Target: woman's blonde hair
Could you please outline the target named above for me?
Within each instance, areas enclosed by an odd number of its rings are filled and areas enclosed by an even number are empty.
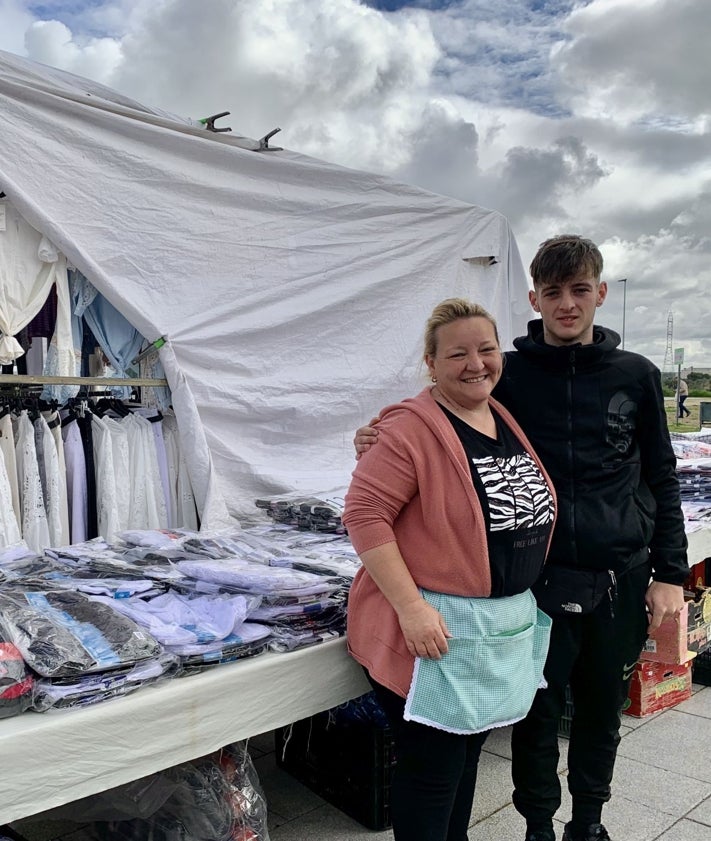
[[[423,359],[436,356],[437,346],[436,332],[438,328],[463,318],[482,317],[488,320],[493,325],[497,345],[500,345],[496,322],[492,315],[480,305],[461,298],[449,298],[436,305],[426,324],[424,339],[424,350]]]

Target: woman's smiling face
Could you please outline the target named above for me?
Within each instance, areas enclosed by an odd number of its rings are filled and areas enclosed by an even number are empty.
[[[436,335],[437,347],[435,355],[426,355],[425,360],[433,380],[444,397],[463,408],[474,408],[486,401],[501,375],[503,362],[494,327],[490,320],[483,316],[461,318],[437,328]]]

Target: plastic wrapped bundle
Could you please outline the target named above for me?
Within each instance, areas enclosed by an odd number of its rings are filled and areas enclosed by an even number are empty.
[[[25,591],[18,588],[8,588],[0,592],[0,626],[7,638],[15,644],[30,667],[44,677],[62,677],[106,670],[132,664],[157,656],[162,650],[158,642],[129,618],[118,613],[109,606],[92,601],[83,594],[69,591]]]
[[[30,707],[34,682],[34,678],[28,670],[20,652],[14,644],[0,640],[0,718],[6,718],[20,714]]]

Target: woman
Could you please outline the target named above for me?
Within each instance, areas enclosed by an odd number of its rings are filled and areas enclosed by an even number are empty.
[[[554,492],[540,462],[510,414],[489,395],[502,374],[502,358],[495,321],[482,307],[462,299],[449,299],[436,306],[425,328],[424,358],[433,384],[415,397],[381,411],[378,444],[358,461],[346,500],[344,520],[363,564],[349,592],[348,639],[350,653],[362,664],[392,725],[398,758],[393,781],[392,821],[396,841],[466,841],[479,755],[489,729],[524,718],[541,680],[551,621],[537,610],[529,588],[541,572],[554,520]]]

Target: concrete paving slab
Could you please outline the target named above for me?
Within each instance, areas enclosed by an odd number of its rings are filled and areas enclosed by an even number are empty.
[[[307,814],[325,804],[324,800],[290,774],[277,766],[273,752],[253,760],[261,784],[267,801],[269,829],[277,827],[286,822]]]
[[[524,820],[510,804],[482,821],[471,827],[468,833],[469,841],[491,841],[495,839],[503,841],[523,841],[526,827]],[[558,835],[562,835],[562,825],[560,823]]]
[[[619,796],[679,818],[711,796],[711,783],[697,780],[681,774],[661,768],[655,767],[621,755],[617,759],[612,787],[612,803]]]
[[[511,760],[511,727],[505,727],[492,730],[484,744],[483,752],[497,755]]]
[[[708,744],[709,725],[706,719],[699,716],[681,712],[676,708],[667,711],[650,727],[640,728],[629,734],[621,741],[618,751],[618,756],[625,756],[656,768],[666,769],[690,778],[711,782],[711,764],[708,760],[709,749]]]
[[[287,822],[274,829],[269,828],[271,841],[336,841],[363,841],[368,838],[374,841],[392,841],[393,836],[391,830],[385,830],[381,832],[375,832],[366,828],[350,818],[336,808],[327,804],[302,816],[298,819]]]
[[[706,718],[711,718],[711,687],[704,687],[704,689],[695,694],[689,699],[673,708],[677,711],[691,714]]]
[[[490,754],[486,755],[482,754],[480,761],[472,817],[472,823],[482,821],[511,803],[512,786],[510,761],[497,755]]]
[[[711,827],[711,797],[705,800],[694,809],[689,812],[687,816],[689,819],[706,825]]]
[[[706,826],[687,819],[682,819],[661,835],[659,835],[657,841],[711,841],[711,827]]]
[[[636,729],[651,722],[663,714],[664,710],[650,715],[640,717],[623,714],[621,718],[622,726],[629,729]]]
[[[613,794],[611,801],[604,807],[602,819],[613,841],[654,841],[658,835],[676,822],[678,817],[644,805],[619,794]],[[555,817],[566,823],[571,819],[571,799],[569,793],[564,788],[561,807]]]

